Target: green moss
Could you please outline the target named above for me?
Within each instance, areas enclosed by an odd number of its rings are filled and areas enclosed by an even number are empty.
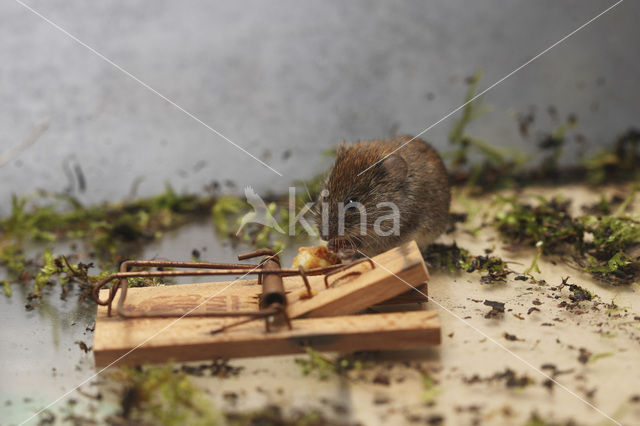
[[[222,412],[214,407],[204,391],[195,386],[184,372],[175,370],[168,364],[163,366],[123,367],[112,373],[111,377],[122,386],[120,393],[121,410],[118,416],[113,418],[113,422],[119,424],[154,424],[168,426],[188,424],[199,425],[225,425],[238,426],[261,425],[288,425],[319,426],[331,423],[319,412],[314,410],[302,412],[295,412],[285,416],[280,408],[275,406],[267,406],[263,408],[240,413]],[[332,421],[331,424],[341,424]]]
[[[456,243],[450,245],[442,244],[431,244],[422,254],[429,267],[436,269],[445,269],[452,273],[460,269],[469,273],[476,272],[486,273],[481,277],[481,282],[487,284],[499,282],[505,282],[508,275],[513,273],[502,259],[496,256],[484,255],[473,256],[465,249],[458,247]]]
[[[36,275],[35,278],[35,288],[34,292],[38,295],[45,285],[49,283],[53,276],[62,272],[54,262],[54,260],[51,252],[48,248],[44,253],[43,257],[44,259],[44,264]]]
[[[628,256],[618,256],[619,254],[632,245],[640,241],[640,223],[634,219],[629,217],[599,216],[586,216],[580,218],[586,230],[593,234],[593,250],[592,254],[599,259],[611,259],[617,255],[619,264],[628,260]]]
[[[122,411],[121,415],[126,419],[137,424],[156,424],[168,426],[188,424],[199,425],[208,425],[223,424],[223,416],[213,408],[209,400],[201,390],[193,385],[188,377],[182,372],[174,372],[171,365],[157,367],[147,366],[140,368],[123,367],[112,375],[116,380],[123,384],[125,388],[121,398]]]
[[[537,273],[541,273],[538,263],[539,260],[542,255],[543,251],[543,245],[542,241],[539,241],[536,245],[537,250],[534,258],[530,267],[525,270],[524,273],[526,275],[530,274],[533,270]]]
[[[313,202],[322,188],[324,180],[324,173],[317,175],[306,181],[294,181],[295,190],[295,198],[290,201],[289,194],[276,197],[262,197],[266,205],[268,213],[285,233],[281,233],[274,227],[266,226],[256,223],[247,223],[240,229],[242,217],[246,214],[252,212],[252,208],[248,203],[233,196],[225,196],[220,198],[212,208],[212,218],[217,234],[223,238],[228,238],[245,242],[258,248],[269,247],[277,251],[282,249],[294,242],[306,237],[306,229],[297,221],[291,234],[288,226],[292,220],[290,206],[295,216],[305,208],[307,203]],[[313,223],[309,219],[308,223],[314,228]],[[318,233],[312,228],[311,233]]]
[[[466,249],[458,247],[456,243],[450,244],[451,245],[435,243],[437,244],[431,244],[427,249],[422,252],[423,257],[428,264],[430,268],[446,270],[452,273],[456,272],[458,270],[466,270],[471,261],[472,257]]]
[[[133,277],[127,279],[129,287],[141,287],[160,286],[165,285],[165,280],[159,277],[153,277],[149,278],[145,277]]]
[[[570,203],[556,199],[548,200],[538,196],[538,204],[534,206],[522,202],[516,197],[500,199],[505,207],[496,215],[494,223],[504,238],[517,245],[534,246],[538,245],[538,252],[528,273],[535,269],[539,257],[544,254],[570,255],[586,270],[600,280],[614,284],[627,284],[637,279],[640,266],[640,259],[632,257],[626,252],[640,241],[640,223],[634,218],[622,214],[631,201],[629,198],[623,202],[614,215],[587,215],[572,217],[568,210]],[[629,197],[636,193],[634,189]]]
[[[592,354],[588,361],[590,363],[594,363],[599,360],[605,358],[615,355],[615,353],[613,352],[608,352],[604,353]]]
[[[632,258],[627,252],[640,241],[640,223],[632,217],[598,216],[583,216],[578,219],[584,224],[585,230],[593,235],[593,241],[585,244],[586,270],[602,281],[616,284],[627,284],[637,280],[640,269],[640,257]]]
[[[89,270],[93,265],[80,262],[76,264],[71,262],[64,256],[58,255],[54,255],[50,249],[46,249],[42,255],[41,259],[31,260],[22,262],[23,268],[18,281],[21,282],[22,286],[30,290],[29,296],[31,299],[42,297],[44,287],[54,285],[59,285],[63,287],[63,297],[70,289],[69,284],[78,284],[80,289],[79,296],[81,299],[90,298],[95,285],[104,278],[115,271],[107,268],[98,275],[90,275]],[[28,288],[31,283],[33,288]]]
[[[422,395],[422,399],[426,402],[428,402],[432,400],[436,397],[442,392],[441,388],[437,386],[437,382],[433,379],[429,373],[424,373],[422,377],[423,388],[424,390]]]
[[[123,244],[139,242],[160,237],[164,231],[183,224],[195,215],[200,215],[209,210],[215,199],[210,197],[199,197],[192,195],[178,195],[171,186],[167,185],[165,192],[156,196],[122,203],[108,203],[91,207],[84,207],[75,199],[67,195],[51,194],[41,192],[32,196],[12,197],[12,208],[10,216],[0,219],[0,230],[3,234],[2,240],[6,242],[28,240],[50,242],[63,238],[68,239],[83,239],[90,248],[104,254],[115,254]]]
[[[19,238],[29,237],[31,239],[37,241],[55,241],[56,236],[50,229],[57,227],[60,219],[56,212],[53,204],[41,207],[30,212],[27,209],[27,204],[33,197],[18,197],[13,194],[11,215],[4,219],[0,220],[0,227],[4,232],[11,233]]]
[[[506,263],[500,258],[496,256],[480,255],[472,258],[471,262],[463,264],[463,267],[466,267],[466,272],[470,272],[479,271],[487,274],[482,276],[481,281],[483,283],[489,284],[499,282],[505,282],[508,275],[513,272],[508,267]]]
[[[5,295],[8,297],[10,297],[12,296],[12,292],[10,282],[7,280],[6,280],[1,281],[1,282],[4,288]]]
[[[333,360],[325,356],[319,352],[307,346],[305,350],[308,356],[307,359],[298,358],[294,361],[298,364],[303,375],[308,375],[315,374],[320,380],[325,380],[334,375],[339,375],[351,370],[360,370],[367,366],[364,362],[358,359],[340,358]]]
[[[524,426],[575,426],[575,423],[572,421],[561,423],[549,420],[546,420],[536,413],[532,413],[529,418],[524,424]]]
[[[583,164],[587,171],[587,178],[593,184],[599,184],[609,181],[629,180],[633,181],[640,178],[640,131],[636,129],[630,129],[618,137],[612,145],[601,150],[584,160]]]
[[[615,333],[599,333],[599,336],[603,338],[613,338],[617,337],[617,334]]]
[[[508,187],[514,185],[509,175],[514,172],[524,162],[524,157],[509,150],[498,148],[492,144],[470,135],[467,129],[472,122],[488,111],[488,107],[482,104],[482,96],[476,97],[477,86],[482,76],[482,72],[478,71],[467,79],[469,86],[466,93],[464,106],[460,115],[459,119],[455,120],[449,133],[449,142],[456,150],[444,154],[444,158],[451,158],[450,165],[453,183],[463,183],[467,186],[477,188],[482,186],[501,187]],[[472,163],[471,158],[475,159]]]
[[[44,286],[52,282],[55,278],[60,285],[64,286],[72,280],[79,282],[86,285],[89,285],[97,281],[97,277],[88,275],[88,270],[92,265],[83,263],[73,264],[68,261],[66,257],[62,256],[54,256],[48,248],[43,254],[44,264],[35,277],[35,293],[39,293]]]
[[[541,418],[537,413],[533,413],[523,426],[546,426],[550,424]]]
[[[8,245],[0,250],[0,265],[6,268],[10,275],[14,278],[20,278],[25,271],[27,266],[27,261],[24,255],[23,250],[16,245]]]
[[[580,251],[584,236],[584,225],[578,221],[574,220],[568,211],[570,201],[561,201],[555,198],[548,201],[539,196],[537,206],[521,202],[518,198],[514,197],[499,197],[505,208],[498,212],[495,218],[495,224],[503,236],[515,243],[524,245],[533,246],[541,242],[543,253],[555,253],[569,245],[576,246]]]
[[[226,238],[233,236],[240,224],[240,220],[241,215],[249,211],[250,207],[247,203],[234,196],[224,196],[219,198],[212,208],[211,213],[214,226],[216,230],[222,237]]]

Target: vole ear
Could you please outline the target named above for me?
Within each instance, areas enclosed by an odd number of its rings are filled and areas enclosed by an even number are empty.
[[[380,167],[384,170],[385,174],[395,181],[405,181],[408,171],[408,166],[405,160],[397,154],[392,154],[387,157],[380,163]]]
[[[349,147],[349,144],[346,142],[341,142],[336,149],[336,158],[339,157],[340,157],[345,154],[345,153]]]

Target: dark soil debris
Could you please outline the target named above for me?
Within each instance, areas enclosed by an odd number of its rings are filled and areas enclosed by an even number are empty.
[[[435,269],[445,269],[452,273],[456,271],[465,271],[468,273],[476,272],[485,273],[481,279],[481,283],[490,284],[499,282],[504,283],[508,275],[513,273],[502,259],[496,256],[483,255],[473,256],[467,250],[458,247],[456,243],[450,245],[440,244],[431,244],[422,254],[429,266]]]
[[[87,353],[90,351],[91,351],[92,347],[88,346],[87,345],[85,342],[81,341],[76,341],[75,344],[77,344],[81,350]]]
[[[591,352],[585,348],[580,348],[579,351],[578,361],[583,364],[586,364],[590,359],[592,355],[592,352]]]
[[[485,299],[484,304],[484,305],[489,306],[492,308],[486,315],[485,313],[485,318],[494,318],[498,317],[505,312],[505,303],[501,302],[486,300]]]
[[[524,341],[524,339],[521,339],[516,336],[516,335],[505,332],[504,334],[503,332],[503,336],[506,340],[513,341]]]
[[[390,380],[389,376],[383,372],[378,372],[374,378],[373,383],[389,386],[391,381]]]
[[[465,383],[470,384],[485,382],[504,382],[505,386],[509,388],[523,388],[536,382],[525,374],[526,375],[519,375],[514,371],[508,368],[503,371],[495,373],[491,376],[483,378],[476,374],[470,378],[464,378]]]
[[[591,301],[593,298],[593,294],[589,291],[575,284],[568,283],[569,277],[567,277],[562,279],[562,282],[559,288],[561,289],[567,286],[571,292],[569,296],[570,300],[576,303],[583,301]]]

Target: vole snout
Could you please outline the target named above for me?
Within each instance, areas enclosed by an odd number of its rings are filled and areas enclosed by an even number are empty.
[[[349,243],[346,239],[340,238],[332,238],[327,241],[327,248],[331,251],[338,254],[341,259],[350,259],[355,257],[359,257],[355,247]]]

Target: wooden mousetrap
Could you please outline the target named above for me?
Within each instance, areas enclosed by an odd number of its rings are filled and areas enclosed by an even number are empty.
[[[240,256],[240,260],[258,256],[266,256],[258,265],[196,262],[130,261],[122,263],[120,272],[104,279],[96,288],[94,295],[99,304],[95,329],[93,348],[96,366],[141,364],[147,362],[188,361],[301,353],[308,346],[320,351],[400,350],[440,344],[440,324],[436,311],[417,310],[406,312],[362,313],[375,306],[426,302],[428,272],[416,243],[412,242],[369,259],[363,259],[347,265],[336,265],[304,271],[280,267],[278,258],[272,250],[260,250]],[[128,288],[128,277],[182,276],[235,275],[244,279],[235,281],[134,288]],[[183,268],[187,270],[128,271],[135,267]],[[111,289],[100,289],[109,282],[113,282]],[[256,274],[258,278],[246,279]]]

